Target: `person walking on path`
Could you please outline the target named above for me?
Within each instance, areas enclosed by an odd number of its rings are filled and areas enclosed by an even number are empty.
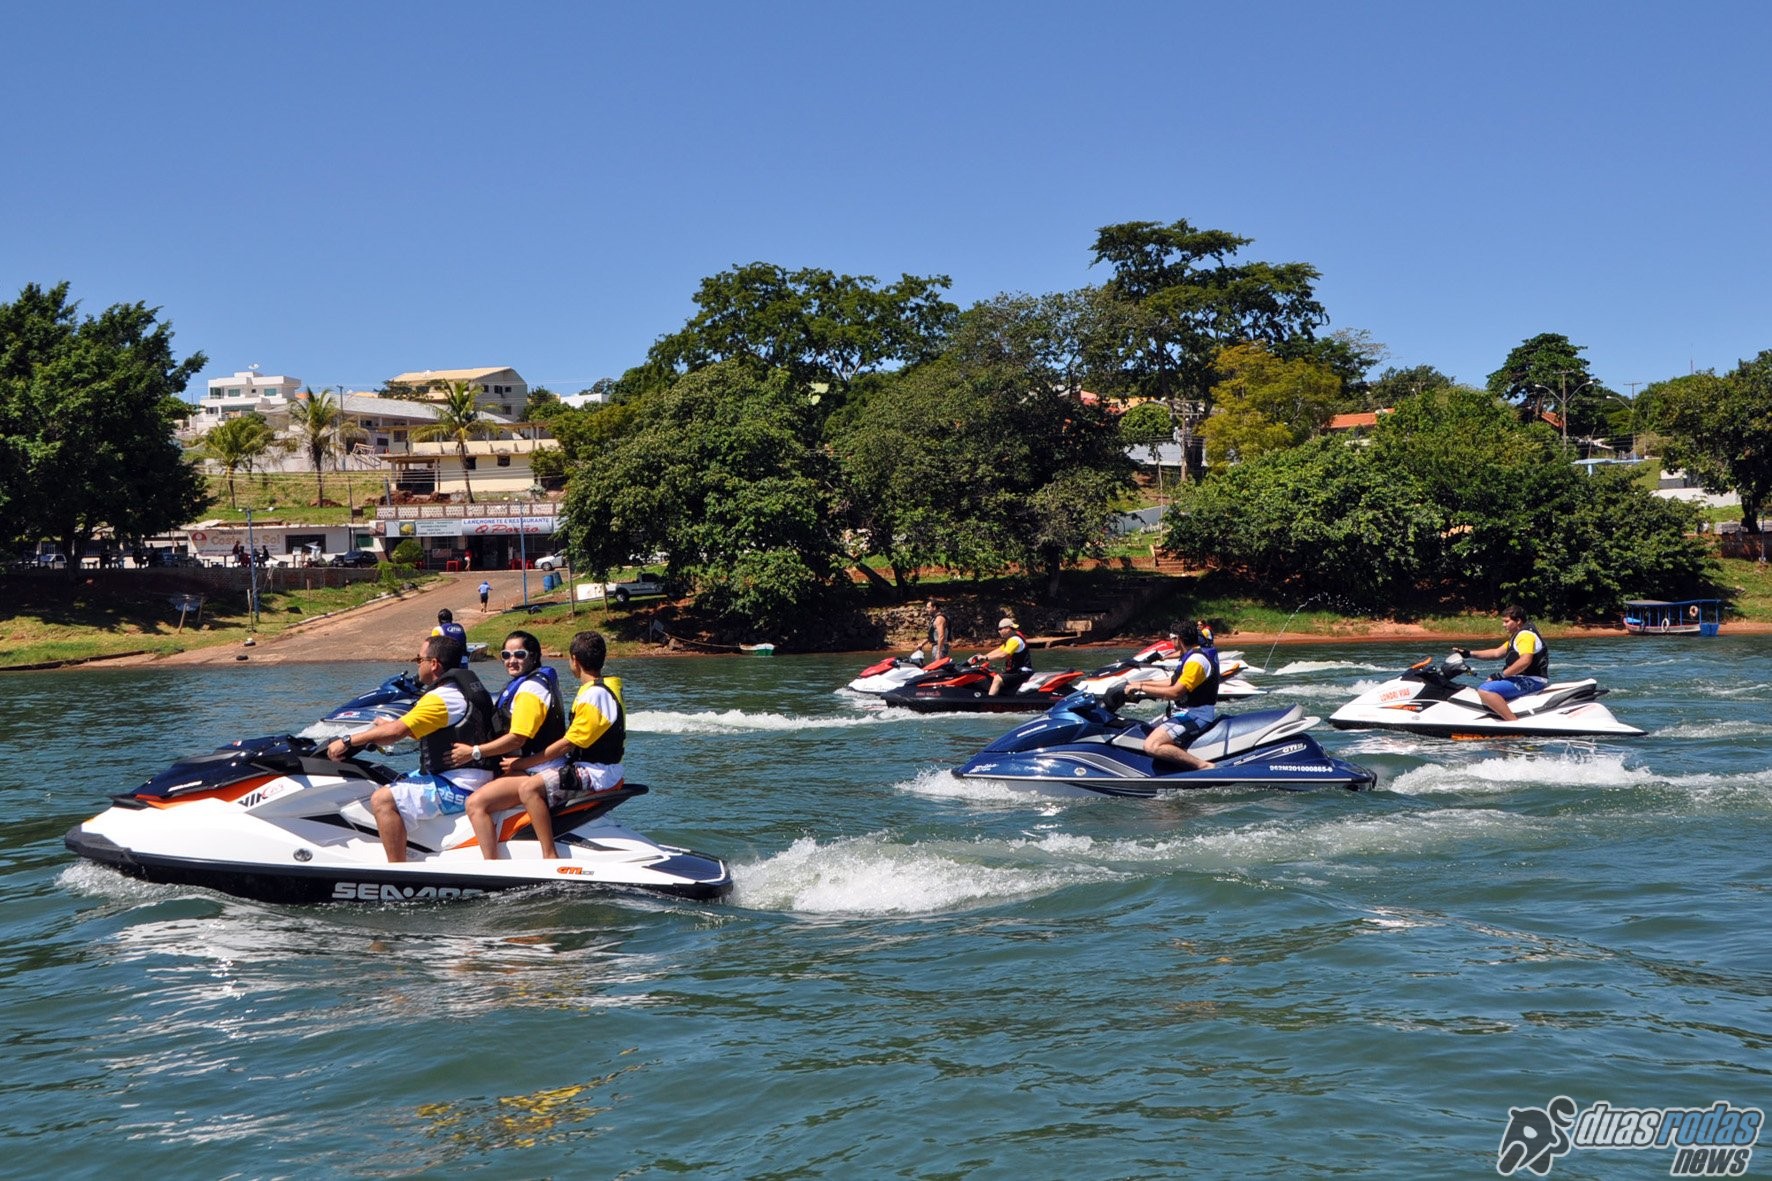
[[[492,588],[489,581],[484,580],[479,584],[478,591],[482,613],[487,613],[489,610],[489,598]]]

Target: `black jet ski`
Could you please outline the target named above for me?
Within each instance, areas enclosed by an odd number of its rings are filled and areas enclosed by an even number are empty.
[[[992,697],[989,693],[993,672],[989,665],[975,658],[963,664],[951,666],[880,695],[886,704],[923,712],[1027,712],[1045,710],[1071,692],[1073,683],[1085,674],[1081,669],[1032,674],[1017,687]]]
[[[320,719],[298,732],[297,737],[324,739],[349,736],[381,720],[400,718],[408,712],[425,690],[411,672],[401,672],[387,678],[379,686],[336,707]]]
[[[501,890],[540,885],[647,892],[701,900],[723,897],[733,886],[726,864],[711,856],[657,843],[609,819],[611,809],[649,790],[632,783],[570,799],[553,814],[560,859],[544,859],[522,808],[498,816],[499,861],[483,858],[465,814],[408,822],[408,862],[388,863],[367,800],[374,788],[399,776],[386,765],[359,759],[333,763],[312,738],[271,736],[232,743],[212,753],[185,758],[131,791],[114,797],[112,807],[66,833],[65,845],[81,856],[149,881],[199,886],[270,902],[384,902],[473,897]]]
[[[1021,790],[1063,794],[1085,793],[1148,797],[1175,790],[1247,786],[1299,791],[1330,787],[1358,790],[1373,786],[1376,775],[1366,768],[1328,756],[1306,731],[1321,719],[1305,715],[1301,706],[1224,715],[1186,745],[1189,752],[1216,764],[1210,769],[1193,770],[1146,755],[1142,745],[1153,724],[1117,715],[1125,691],[1116,689],[1102,696],[1080,691],[1067,697],[1043,715],[1001,736],[952,773],[963,778],[1001,781]]]

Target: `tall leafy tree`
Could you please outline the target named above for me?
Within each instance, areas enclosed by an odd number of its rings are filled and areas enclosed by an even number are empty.
[[[438,420],[412,430],[411,437],[418,441],[440,441],[455,444],[462,469],[467,502],[474,503],[469,470],[468,441],[488,436],[493,431],[493,424],[479,408],[478,394],[470,382],[450,381],[444,399],[437,406]]]
[[[1543,418],[1548,408],[1566,422],[1566,436],[1575,441],[1606,432],[1607,403],[1614,396],[1590,371],[1581,349],[1561,334],[1545,333],[1526,340],[1511,350],[1501,367],[1487,378],[1488,390],[1497,397],[1517,404],[1526,420]]]
[[[565,533],[577,566],[598,573],[659,550],[669,555],[669,575],[695,584],[701,607],[750,624],[767,635],[791,638],[847,591],[838,575],[845,559],[830,493],[835,478],[828,455],[818,445],[814,409],[805,391],[780,370],[760,376],[752,364],[732,360],[705,367],[636,402],[629,430],[584,457],[573,473],[566,500]]]
[[[276,430],[258,413],[247,413],[223,421],[206,432],[192,452],[193,457],[214,462],[223,469],[228,486],[230,507],[237,508],[235,478],[238,471],[250,472],[277,449],[278,441]]]
[[[653,384],[723,360],[746,360],[763,372],[783,369],[797,386],[830,386],[830,405],[839,404],[858,375],[897,365],[914,364],[937,354],[951,331],[958,309],[939,295],[951,284],[947,276],[904,276],[884,286],[872,276],[841,275],[818,267],[791,271],[771,263],[753,262],[704,279],[694,297],[698,311],[683,328],[656,341],[647,359]]]
[[[343,408],[342,394],[336,395],[329,387],[317,392],[308,387],[290,405],[290,415],[299,449],[312,463],[316,477],[316,505],[324,505],[324,467],[329,458],[336,466],[339,458],[354,440],[363,436],[364,432],[347,418]]]
[[[1224,377],[1214,388],[1214,410],[1201,429],[1213,464],[1249,460],[1265,452],[1296,445],[1322,429],[1341,397],[1341,383],[1333,370],[1305,359],[1288,360],[1279,358],[1258,343],[1231,346],[1220,353],[1215,367]]]
[[[967,311],[948,351],[940,360],[908,372],[866,404],[834,444],[844,468],[849,518],[874,552],[887,555],[902,588],[914,568],[934,561],[974,572],[997,572],[1014,565],[1044,576],[1050,595],[1065,564],[1102,547],[1117,496],[1129,482],[1130,469],[1117,428],[1100,409],[1082,403],[1067,370],[1078,328],[1069,304],[1008,296]]]
[[[1094,246],[1094,263],[1111,266],[1113,274],[1101,290],[1110,303],[1091,351],[1099,372],[1112,374],[1122,390],[1168,401],[1179,422],[1193,423],[1192,407],[1209,408],[1214,359],[1226,345],[1257,341],[1278,349],[1310,341],[1329,317],[1313,291],[1320,272],[1310,264],[1239,261],[1235,256],[1253,241],[1226,231],[1202,229],[1180,219],[1167,225],[1142,220],[1101,227]]]
[[[54,537],[69,556],[79,555],[98,530],[106,525],[122,539],[152,535],[190,520],[209,503],[203,480],[173,439],[174,423],[190,411],[179,395],[207,360],[200,352],[179,362],[172,351],[172,327],[142,303],[114,305],[95,317],[81,318],[64,282],[48,289],[28,284],[13,303],[0,304],[0,444],[8,461],[0,475],[0,526],[13,540]]]
[[[1707,371],[1651,385],[1642,395],[1646,413],[1663,437],[1663,460],[1667,465],[1682,468],[1713,494],[1733,491],[1740,497],[1743,529],[1759,533],[1761,511],[1772,491],[1772,350],[1767,350],[1723,376]]]

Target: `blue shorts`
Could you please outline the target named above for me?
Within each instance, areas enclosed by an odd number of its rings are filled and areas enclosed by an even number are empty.
[[[446,815],[459,815],[464,812],[467,796],[492,778],[492,772],[478,769],[462,769],[432,776],[413,771],[390,785],[397,808],[404,815],[416,821]]]
[[[1511,700],[1525,694],[1542,692],[1549,685],[1546,678],[1531,676],[1516,676],[1518,677],[1492,679],[1485,682],[1479,687],[1481,691],[1493,692],[1506,700]]]
[[[1216,706],[1201,706],[1179,711],[1159,721],[1156,725],[1163,729],[1170,739],[1179,742],[1201,734],[1217,720]]]

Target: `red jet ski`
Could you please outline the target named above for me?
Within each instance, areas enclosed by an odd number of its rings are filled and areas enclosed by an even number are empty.
[[[1045,710],[1071,693],[1073,684],[1086,674],[1080,669],[1032,674],[1016,688],[1006,688],[997,697],[988,694],[995,670],[975,657],[966,663],[883,694],[880,699],[888,705],[907,708],[920,712],[1036,712]]]

